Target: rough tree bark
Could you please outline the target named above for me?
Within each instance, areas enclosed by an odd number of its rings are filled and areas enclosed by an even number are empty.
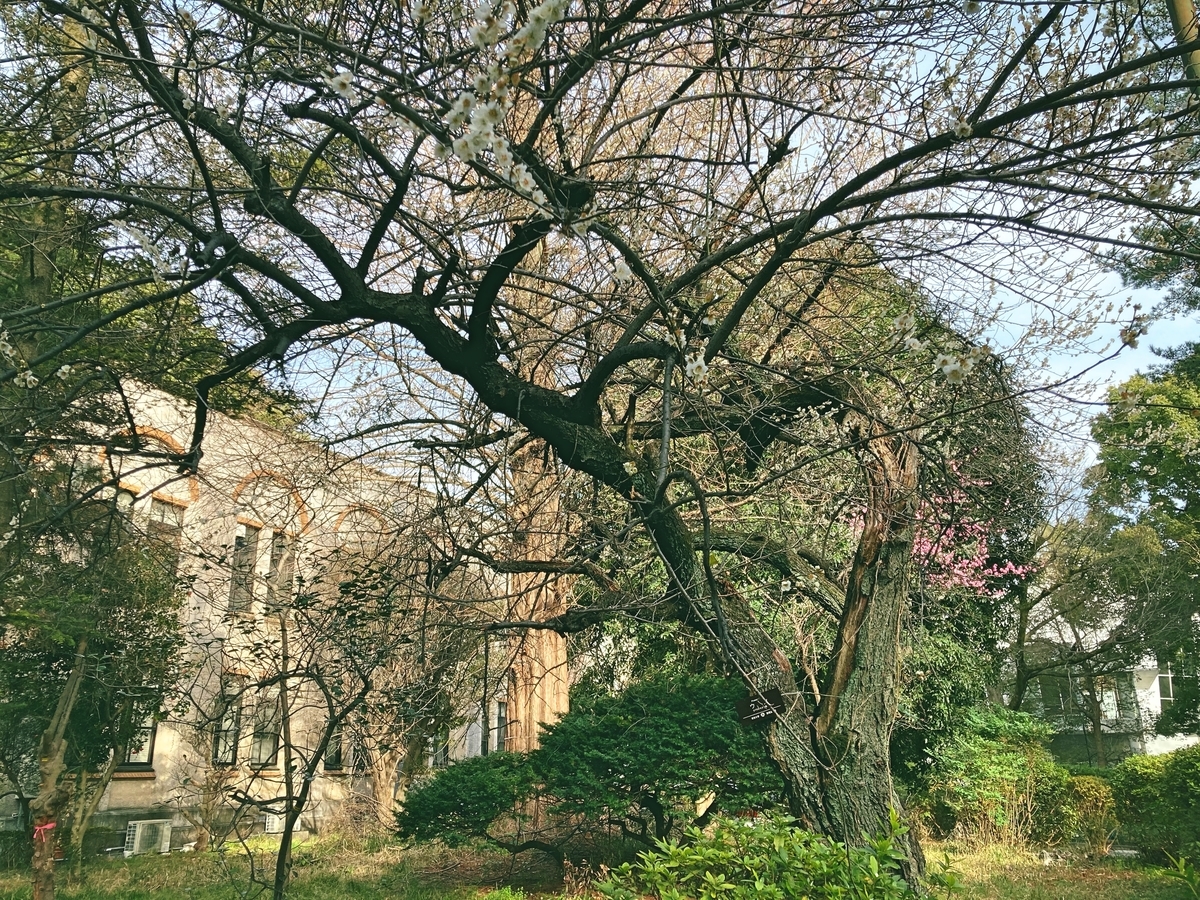
[[[798,685],[791,663],[759,625],[748,605],[730,586],[709,585],[716,612],[712,627],[752,692],[776,688],[790,701],[787,709],[770,727],[767,746],[786,783],[792,812],[807,828],[852,843],[866,834],[887,832],[891,810],[903,817],[903,806],[895,793],[890,766],[890,737],[896,716],[902,640],[900,630],[908,609],[908,571],[911,555],[919,460],[915,434],[864,435],[860,463],[869,488],[862,530],[851,569],[834,654],[820,697],[808,696]],[[682,588],[694,597],[700,589],[694,551],[673,541],[671,516],[660,510],[649,522],[663,555],[678,547],[669,564],[678,573],[691,570],[691,584]],[[924,863],[920,846],[911,834],[898,836],[898,844],[906,856],[905,876],[921,876]],[[874,422],[860,427],[882,431]]]
[[[76,777],[73,793],[73,807],[70,819],[70,837],[68,853],[72,877],[77,879],[81,876],[83,863],[83,845],[91,821],[118,766],[125,757],[127,746],[117,745],[106,763],[94,774],[82,768]]]
[[[58,839],[56,831],[59,817],[69,794],[62,777],[66,767],[65,758],[67,747],[65,732],[82,684],[86,662],[87,638],[77,641],[73,666],[61,693],[53,715],[42,735],[39,748],[39,792],[29,803],[34,828],[32,862],[33,900],[53,900],[55,893],[54,857]]]

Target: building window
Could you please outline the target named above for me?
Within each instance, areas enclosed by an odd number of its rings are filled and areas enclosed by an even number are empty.
[[[343,730],[340,722],[333,726],[326,749],[324,760],[324,769],[328,772],[340,772],[344,766]]]
[[[275,693],[271,696],[265,697],[258,703],[255,712],[250,758],[251,766],[263,767],[274,766],[278,752],[282,720],[279,694]]]
[[[257,558],[260,528],[247,524],[239,524],[235,538],[231,565],[232,573],[229,602],[229,612],[244,612],[250,610],[254,599],[254,577]]]
[[[1158,678],[1158,685],[1160,700],[1160,712],[1164,712],[1173,705],[1174,697],[1174,676],[1170,664],[1167,664],[1165,671],[1160,671]]]
[[[498,701],[496,705],[495,749],[499,751],[505,750],[507,746],[508,734],[508,726],[507,703],[503,701]]]
[[[1102,718],[1110,721],[1120,719],[1120,699],[1117,681],[1113,676],[1099,676],[1094,679],[1094,687],[1097,700],[1101,708]]]
[[[161,546],[167,553],[166,562],[173,574],[177,570],[182,544],[182,536],[184,508],[155,497],[151,499],[148,532],[150,538]]]
[[[156,722],[151,718],[147,718],[131,736],[121,767],[147,769],[152,767],[154,743],[156,732]]]
[[[239,736],[241,721],[241,700],[238,686],[228,682],[223,688],[214,722],[212,755],[211,760],[213,765],[232,766],[237,763]]]
[[[294,542],[291,536],[281,529],[275,529],[272,535],[269,567],[267,580],[269,599],[272,605],[279,606],[286,604],[291,598],[294,579]]]
[[[444,727],[430,739],[430,768],[443,768],[449,765],[450,734],[448,728]]]

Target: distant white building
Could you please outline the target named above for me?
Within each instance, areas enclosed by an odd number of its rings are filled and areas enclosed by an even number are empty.
[[[1173,701],[1175,694],[1175,677],[1169,666],[1161,670],[1151,657],[1135,668],[1093,676],[1092,681],[1101,710],[1101,733],[1109,765],[1130,754],[1162,754],[1199,742],[1200,736],[1187,734],[1167,736],[1155,732],[1157,719]],[[1035,681],[1024,707],[1053,726],[1057,732],[1050,745],[1059,758],[1069,762],[1094,764],[1096,760],[1093,722],[1085,695],[1086,682],[1081,672],[1070,668],[1041,675]]]
[[[1155,723],[1159,715],[1173,703],[1176,691],[1176,676],[1169,664],[1162,670],[1152,658],[1130,672],[1130,682],[1136,698],[1136,703],[1140,719],[1140,735],[1134,739],[1133,748],[1136,753],[1155,755],[1166,753],[1200,742],[1200,735],[1188,734],[1166,736],[1155,733]]]

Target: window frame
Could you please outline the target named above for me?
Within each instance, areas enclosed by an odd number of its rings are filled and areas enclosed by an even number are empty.
[[[219,709],[213,719],[212,742],[210,757],[210,764],[230,769],[237,765],[240,746],[240,734],[242,719],[241,684],[231,680],[223,683],[221,694],[218,699]],[[221,750],[228,751],[221,754]]]
[[[273,768],[277,765],[282,733],[282,696],[277,689],[272,695],[265,696],[256,704],[249,749],[248,764],[255,769]],[[264,748],[269,748],[269,752],[264,752]]]
[[[1164,668],[1160,668],[1157,677],[1157,686],[1159,694],[1159,710],[1160,714],[1164,713],[1174,705],[1174,673],[1169,662]],[[1164,694],[1164,684],[1167,689]]]
[[[269,607],[276,609],[286,606],[292,599],[295,582],[295,570],[297,541],[294,535],[285,529],[272,527],[269,542],[269,557],[266,581]]]
[[[496,751],[503,751],[507,750],[509,739],[509,732],[508,701],[498,699],[495,703],[495,716],[494,739],[493,744]]]
[[[126,748],[123,760],[118,765],[118,771],[153,771],[154,750],[158,723],[153,717],[147,717],[135,732],[135,736],[145,734],[145,739],[141,746],[141,752],[137,755],[144,755],[146,760],[134,760],[130,758],[134,753],[135,739],[131,739]]]
[[[230,565],[231,572],[228,605],[228,612],[233,615],[251,613],[254,607],[259,545],[262,535],[263,527],[250,522],[239,521],[231,550]]]
[[[324,771],[333,774],[342,774],[346,769],[346,756],[342,723],[337,721],[333,727],[330,734],[322,762]]]
[[[184,519],[187,506],[152,494],[147,512],[146,533],[151,541],[163,547],[169,555],[171,574],[177,574],[182,553]],[[169,518],[162,514],[169,512]]]

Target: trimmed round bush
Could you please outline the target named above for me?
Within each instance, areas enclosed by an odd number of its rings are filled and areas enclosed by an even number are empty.
[[[1131,756],[1115,767],[1110,778],[1121,840],[1132,844],[1149,860],[1162,861],[1188,851],[1189,845],[1200,842],[1200,744],[1160,756]]]
[[[534,795],[536,779],[527,755],[514,753],[498,752],[491,755],[466,759],[455,764],[420,783],[411,790],[396,818],[398,832],[402,837],[423,840],[439,838],[450,847],[487,837],[489,827],[499,818],[517,815],[518,803]]]

